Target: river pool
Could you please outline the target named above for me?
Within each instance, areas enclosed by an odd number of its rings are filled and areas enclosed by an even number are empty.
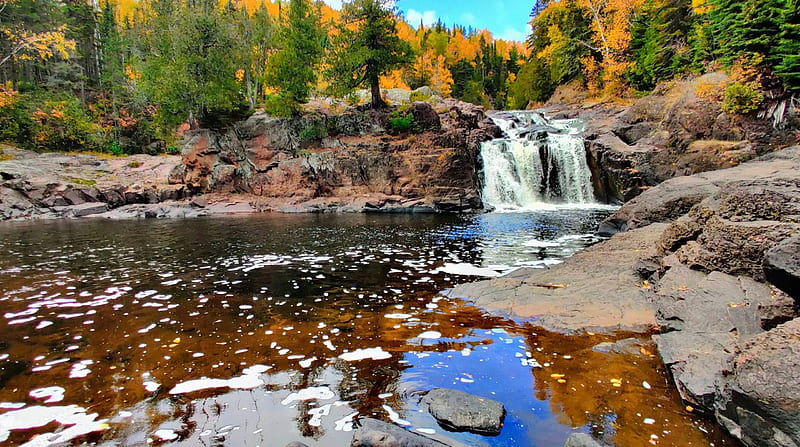
[[[0,439],[10,445],[40,445],[63,441],[104,445],[279,446],[298,440],[310,446],[349,446],[354,420],[373,416],[441,440],[469,445],[560,447],[571,432],[585,432],[620,446],[735,446],[711,423],[687,411],[669,383],[653,348],[645,344],[637,353],[595,353],[592,346],[631,334],[569,336],[541,331],[532,324],[491,316],[463,301],[442,297],[441,291],[456,284],[497,275],[521,266],[547,268],[598,240],[591,233],[610,210],[588,208],[467,216],[417,215],[267,215],[186,220],[103,221],[93,220],[0,224]],[[421,394],[435,387],[454,388],[502,402],[507,410],[504,429],[498,437],[444,431],[419,404]]]

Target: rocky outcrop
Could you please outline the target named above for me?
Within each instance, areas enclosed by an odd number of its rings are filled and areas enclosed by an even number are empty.
[[[577,433],[570,435],[565,444],[564,447],[607,447],[607,444],[602,443],[591,437],[590,435],[582,433]]]
[[[794,147],[765,156],[734,168],[670,180],[647,191],[624,206],[600,227],[607,234],[638,228],[634,232],[661,225],[657,256],[642,264],[640,272],[653,285],[648,293],[655,310],[661,334],[654,336],[662,358],[684,400],[696,409],[716,416],[719,422],[748,446],[798,446],[796,435],[800,418],[800,396],[779,390],[798,390],[796,370],[800,362],[800,351],[793,346],[798,339],[797,301],[782,291],[795,293],[800,225],[800,148]]]
[[[87,154],[40,154],[12,149],[4,149],[5,161],[0,161],[0,220],[11,220],[65,217],[82,217],[101,214],[130,205],[143,206],[176,201],[186,197],[186,191],[183,185],[171,185],[167,183],[168,173],[181,163],[178,156],[159,156],[139,155],[128,157],[105,157]]]
[[[651,306],[647,301],[639,272],[643,267],[643,260],[648,260],[657,256],[656,244],[666,225],[655,225],[622,234],[577,253],[562,263],[548,269],[520,269],[502,278],[459,285],[447,292],[448,296],[466,299],[481,307],[501,315],[532,320],[533,324],[552,331],[569,333],[587,331],[608,333],[622,330],[642,332],[648,332],[656,324]]]
[[[482,435],[493,436],[499,435],[502,428],[506,412],[502,403],[489,399],[469,394],[462,391],[451,389],[436,388],[428,392],[422,399],[422,404],[427,407],[429,412],[443,428],[453,431],[466,431]]]
[[[434,107],[424,101],[410,104],[414,132],[392,133],[388,112],[350,110],[342,114],[330,115],[320,112],[289,119],[276,119],[259,112],[226,132],[202,130],[187,133],[183,146],[183,164],[172,171],[172,181],[185,183],[191,192],[233,192],[250,194],[260,209],[294,212],[312,211],[445,212],[473,211],[482,209],[477,175],[480,143],[498,135],[498,130],[478,107],[448,99]]]
[[[575,94],[567,95],[557,92],[545,108],[549,115],[581,118],[587,122],[586,145],[597,196],[604,201],[626,202],[651,187],[671,178],[733,167],[757,156],[798,143],[796,133],[787,128],[797,127],[796,116],[777,127],[770,121],[750,116],[732,115],[722,111],[719,93],[729,79],[724,73],[711,73],[703,76],[662,84],[652,93],[627,105],[615,102],[593,104]],[[583,101],[579,105],[572,101]]]

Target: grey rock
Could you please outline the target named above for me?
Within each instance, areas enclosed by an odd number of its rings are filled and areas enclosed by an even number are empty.
[[[284,447],[308,447],[307,445],[301,442],[297,441],[294,441],[289,443]]]
[[[351,447],[445,447],[448,445],[419,434],[413,433],[395,425],[378,420],[369,418],[359,420],[360,427],[354,433],[351,443]]]
[[[796,236],[780,242],[765,254],[763,268],[767,280],[800,302],[800,236]]]
[[[655,326],[656,322],[651,304],[647,301],[645,290],[637,285],[643,282],[635,267],[641,258],[650,258],[656,254],[655,244],[666,227],[663,223],[654,225],[621,234],[576,253],[563,263],[548,269],[519,269],[504,277],[495,279],[459,285],[446,292],[448,296],[472,301],[479,307],[498,315],[535,320],[536,325],[552,331],[571,333],[585,331],[608,333],[619,331],[645,332]],[[564,287],[548,288],[549,284],[559,285]]]
[[[72,206],[70,212],[72,216],[77,218],[82,217],[104,213],[104,212],[108,211],[108,205],[104,203],[86,203],[79,205]]]
[[[602,443],[593,438],[589,435],[584,433],[574,433],[569,436],[564,446],[565,447],[607,447],[607,444]]]
[[[612,343],[610,342],[604,342],[594,346],[592,350],[599,353],[609,353],[631,355],[637,355],[641,352],[639,348],[649,343],[635,338],[629,338]]]
[[[423,397],[422,402],[443,428],[454,431],[466,431],[490,436],[499,435],[502,428],[506,412],[502,403],[463,392],[458,390],[438,388],[430,391]]]
[[[731,376],[718,391],[717,410],[718,419],[747,446],[792,447],[800,446],[800,352],[797,348],[797,342],[800,338],[800,319],[796,319],[759,336],[750,341],[735,361]]]

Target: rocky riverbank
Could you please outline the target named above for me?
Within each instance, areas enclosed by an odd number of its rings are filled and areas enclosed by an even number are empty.
[[[798,314],[800,267],[800,146],[779,151],[733,168],[671,179],[630,201],[601,225],[600,232],[613,238],[585,250],[550,270],[520,270],[504,278],[456,287],[449,295],[462,297],[501,314],[521,318],[551,330],[570,332],[658,331],[654,339],[676,385],[691,411],[707,412],[747,446],[800,446],[800,377],[800,320]]]

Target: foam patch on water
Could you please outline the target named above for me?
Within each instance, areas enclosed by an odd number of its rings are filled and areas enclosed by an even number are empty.
[[[340,359],[347,361],[357,361],[366,359],[379,360],[387,359],[392,357],[392,354],[384,351],[380,346],[375,348],[358,349],[354,351],[345,353],[339,356]]]
[[[48,433],[36,435],[28,442],[22,445],[32,447],[66,443],[80,436],[107,429],[108,425],[105,419],[97,420],[97,413],[87,414],[85,409],[75,405],[67,406],[34,406],[14,411],[10,411],[0,415],[0,442],[7,441],[11,431],[43,427],[54,422],[69,428],[60,430],[56,433]]]
[[[322,386],[318,387],[313,387],[305,388],[291,394],[281,401],[281,405],[288,405],[294,402],[300,401],[317,400],[326,400],[334,398],[335,394],[326,386]]]
[[[423,339],[438,339],[442,337],[441,333],[437,331],[428,331],[421,333],[418,337],[418,338]]]
[[[551,242],[534,239],[523,243],[525,247],[538,248],[542,248],[557,247],[561,245],[557,242]]]
[[[38,399],[46,399],[43,403],[53,403],[62,401],[64,398],[65,389],[57,386],[48,387],[31,390],[29,393],[30,397]]]
[[[258,376],[272,367],[263,365],[255,365],[245,369],[242,376],[236,377],[229,379],[218,379],[204,378],[191,380],[180,383],[174,387],[168,393],[172,395],[179,394],[184,394],[202,390],[221,388],[242,389],[253,389],[265,384]]]
[[[479,267],[466,263],[446,263],[441,267],[435,269],[430,273],[442,273],[465,276],[497,277],[498,277],[505,273],[489,268]]]

